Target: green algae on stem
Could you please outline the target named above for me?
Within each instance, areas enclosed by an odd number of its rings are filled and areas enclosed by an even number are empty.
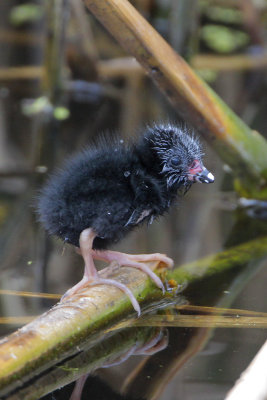
[[[206,278],[213,275],[227,271],[251,261],[266,257],[267,251],[267,237],[262,237],[231,248],[224,251],[184,265],[167,274],[167,276],[174,279],[181,284],[186,284],[191,283],[195,280],[198,280],[204,277]]]

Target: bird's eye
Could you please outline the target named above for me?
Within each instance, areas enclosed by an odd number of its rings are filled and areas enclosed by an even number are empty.
[[[180,163],[180,159],[178,157],[174,157],[172,158],[171,159],[171,165],[177,167]]]

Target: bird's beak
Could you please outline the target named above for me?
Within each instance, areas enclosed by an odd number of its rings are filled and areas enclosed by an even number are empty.
[[[196,181],[202,183],[213,183],[215,179],[212,173],[207,170],[203,165],[202,163],[197,160],[194,160],[194,162],[192,168],[189,169],[188,179],[194,182]]]
[[[208,171],[204,166],[202,170],[202,171],[196,174],[195,176],[195,180],[201,183],[213,183],[215,179],[212,173]]]

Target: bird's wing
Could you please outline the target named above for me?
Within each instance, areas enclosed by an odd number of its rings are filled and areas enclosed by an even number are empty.
[[[140,207],[133,211],[130,217],[126,223],[125,226],[137,225],[138,224],[144,220],[146,218],[150,216],[152,217],[152,214],[153,210]]]
[[[130,180],[133,191],[135,195],[133,207],[134,209],[125,226],[134,226],[140,223],[145,219],[147,219],[149,223],[152,223],[154,218],[158,213],[159,206],[162,202],[160,195],[160,191],[156,184],[155,180],[151,176],[147,174],[139,167],[131,176]]]

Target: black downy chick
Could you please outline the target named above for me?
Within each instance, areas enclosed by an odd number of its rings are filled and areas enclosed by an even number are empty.
[[[148,128],[136,143],[127,145],[120,139],[111,142],[107,140],[94,147],[83,151],[67,162],[62,170],[52,176],[42,191],[39,200],[38,209],[40,220],[49,233],[60,237],[63,241],[77,246],[85,262],[85,270],[83,279],[66,293],[65,297],[75,293],[81,288],[89,284],[106,284],[113,285],[124,291],[130,298],[134,308],[140,315],[140,307],[132,292],[124,285],[114,280],[100,278],[95,267],[93,259],[100,259],[108,262],[115,261],[122,265],[132,266],[144,270],[164,292],[164,286],[156,274],[142,262],[160,260],[172,267],[173,261],[164,254],[132,255],[106,250],[109,245],[116,243],[135,227],[147,221],[151,223],[153,219],[167,211],[178,194],[184,194],[194,182],[210,183],[214,181],[214,177],[203,165],[201,148],[197,139],[186,133],[184,129],[171,124],[159,124]]]

